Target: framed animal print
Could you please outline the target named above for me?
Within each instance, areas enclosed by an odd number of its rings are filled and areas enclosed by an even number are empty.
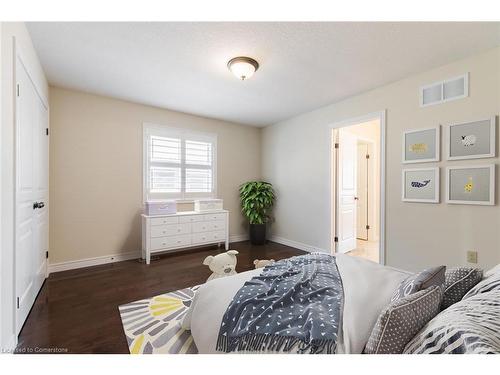
[[[460,166],[446,168],[446,202],[452,204],[494,205],[495,183],[495,164],[488,165]]]
[[[435,162],[440,160],[440,126],[437,127],[404,131],[402,143],[403,147],[402,152],[402,157],[403,163],[412,163]]]
[[[451,124],[446,127],[447,160],[458,160],[495,157],[495,153],[496,137],[495,139],[496,117],[461,123]]]
[[[407,202],[438,203],[439,203],[440,185],[440,180],[439,167],[433,168],[407,169],[402,170],[402,201]]]

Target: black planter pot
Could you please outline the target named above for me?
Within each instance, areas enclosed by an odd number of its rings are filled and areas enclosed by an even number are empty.
[[[264,245],[266,241],[266,224],[250,224],[250,240],[251,244],[256,245]]]

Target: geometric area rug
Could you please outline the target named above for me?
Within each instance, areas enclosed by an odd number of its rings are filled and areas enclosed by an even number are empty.
[[[185,330],[181,326],[182,319],[186,313],[199,286],[175,291],[119,306],[120,313],[123,327],[131,354],[194,354],[198,352],[190,332]]]

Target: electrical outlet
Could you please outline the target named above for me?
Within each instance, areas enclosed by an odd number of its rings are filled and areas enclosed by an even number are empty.
[[[477,263],[477,255],[478,257],[477,251],[471,250],[472,251],[467,251],[467,262],[472,263]]]

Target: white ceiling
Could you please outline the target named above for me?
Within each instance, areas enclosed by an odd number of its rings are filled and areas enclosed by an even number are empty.
[[[269,125],[413,74],[433,68],[493,47],[500,44],[500,23],[249,23],[70,23],[28,23],[28,28],[48,79],[52,85],[75,89],[189,113],[256,126]],[[226,68],[227,60],[238,55],[247,55],[259,61],[261,67],[250,80],[242,82],[236,79]]]

